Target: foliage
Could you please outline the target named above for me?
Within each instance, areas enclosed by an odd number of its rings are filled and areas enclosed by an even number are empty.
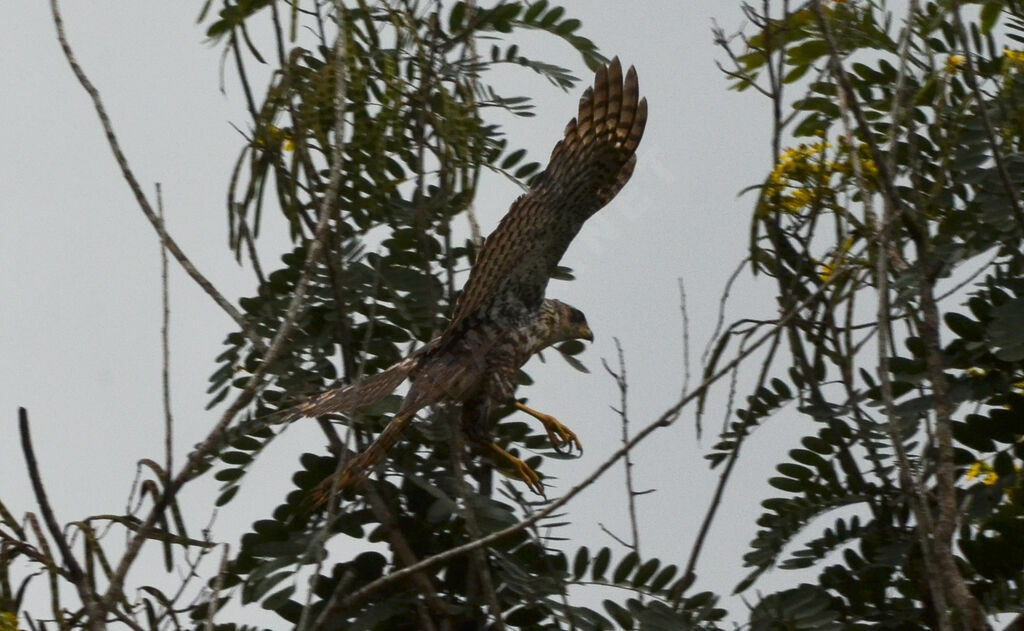
[[[743,560],[752,570],[736,589],[745,591],[769,568],[817,568],[816,584],[760,595],[750,617],[751,628],[893,628],[978,627],[977,612],[1014,612],[1024,606],[1023,563],[1016,536],[1024,525],[1017,476],[1024,450],[1020,420],[1024,338],[1019,324],[1024,223],[1019,192],[1024,181],[1021,116],[1024,93],[1024,20],[1015,2],[985,2],[980,14],[954,3],[914,3],[894,16],[882,2],[809,2],[776,17],[746,9],[757,31],[745,37],[746,50],[733,53],[733,41],[718,33],[734,64],[727,72],[738,90],[755,90],[776,102],[775,146],[778,159],[759,192],[751,233],[751,267],[777,282],[781,313],[773,345],[759,384],[709,457],[714,467],[731,460],[756,428],[790,402],[816,426],[780,465],[770,483],[784,494],[764,500],[759,530]],[[737,334],[725,334],[705,374],[711,375]],[[943,599],[956,613],[949,619],[937,599]]]

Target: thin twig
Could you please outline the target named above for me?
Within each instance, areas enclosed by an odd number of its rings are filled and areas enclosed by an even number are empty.
[[[70,580],[76,586],[83,605],[89,613],[89,628],[102,629],[102,612],[96,610],[96,598],[76,558],[72,552],[56,519],[43,485],[31,439],[27,410],[23,407],[19,407],[19,429],[22,449],[34,494],[48,531],[59,549]]]
[[[161,287],[162,309],[161,338],[162,362],[162,389],[165,424],[165,435],[164,439],[165,453],[165,472],[168,477],[173,470],[173,417],[171,407],[169,360],[170,353],[169,346],[169,321],[170,317],[169,304],[168,260],[166,243],[161,240],[160,248],[161,262]],[[158,215],[161,226],[165,226],[165,219],[162,195],[161,184],[156,182],[156,194]]]
[[[918,522],[917,530],[928,584],[940,630],[947,631],[951,626],[944,592],[935,565],[935,551],[931,540],[932,522],[927,506],[926,493],[910,462],[904,446],[895,411],[894,395],[888,360],[891,344],[891,317],[889,279],[890,252],[896,252],[891,243],[893,204],[883,203],[882,220],[877,231],[876,258],[878,355],[876,372],[879,376],[886,421],[885,425],[897,461],[898,479]],[[846,97],[840,101],[855,177],[865,203],[870,203],[871,195],[858,154],[852,143],[854,132],[850,124]],[[899,84],[903,84],[906,71],[906,58],[909,49],[910,27],[917,3],[912,0],[900,44]],[[897,90],[890,116],[894,124],[898,117],[900,90]],[[892,134],[890,150],[895,147],[898,135]],[[903,257],[894,257],[901,265]]]
[[[690,329],[690,324],[688,315],[687,298],[683,279],[679,277],[678,282],[680,297],[680,308],[682,323],[682,346],[683,366],[684,372],[681,393],[684,396],[688,390],[691,378],[691,349],[689,333]]]
[[[204,631],[213,631],[214,627],[214,618],[219,607],[218,601],[219,595],[223,588],[223,580],[225,575],[228,562],[230,548],[230,544],[224,544],[222,556],[218,572],[213,582],[212,591],[208,600],[208,610],[204,622]]]
[[[611,408],[620,416],[621,434],[621,443],[626,446],[629,442],[628,386],[626,369],[623,350],[619,339],[617,337],[613,339],[616,347],[619,367],[617,372],[611,369],[606,360],[602,360],[605,370],[612,376],[616,383],[620,394],[620,405],[619,409]],[[624,456],[625,481],[627,496],[627,509],[630,521],[632,543],[626,545],[639,556],[640,552],[640,543],[639,530],[635,500],[637,495],[634,488],[632,471],[634,464],[628,451]]]
[[[372,484],[364,484],[362,489],[372,511],[380,524],[382,530],[388,538],[396,558],[403,566],[407,567],[415,564],[418,560],[412,547],[403,535],[401,528],[394,519],[384,499]],[[418,593],[422,594],[427,604],[439,616],[445,613],[445,605],[427,574],[422,572],[413,575],[410,580],[416,587]],[[425,631],[434,631],[436,628],[428,612],[424,610],[422,601],[417,599],[416,604],[420,620],[421,628]]]
[[[34,513],[27,513],[26,518],[29,529],[35,534],[40,550],[46,561],[44,562],[49,580],[51,609],[61,631],[66,631],[70,627],[65,617],[65,613],[60,603],[61,592],[58,579],[59,576],[66,576],[66,571],[59,567],[54,558],[51,550]]]

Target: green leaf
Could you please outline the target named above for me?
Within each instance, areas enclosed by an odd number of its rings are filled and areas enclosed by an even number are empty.
[[[786,477],[771,477],[768,481],[770,485],[778,489],[789,492],[796,493],[802,492],[808,488],[808,486],[805,482]]]
[[[513,627],[522,628],[533,627],[548,617],[548,612],[545,608],[538,606],[523,606],[515,609],[510,612],[505,619],[506,624]]]
[[[602,604],[611,617],[624,629],[629,629],[633,628],[633,617],[627,610],[611,600],[604,600]]]
[[[531,4],[522,17],[522,21],[528,24],[533,22],[539,14],[545,11],[548,4],[548,0],[538,0]]]
[[[520,161],[526,154],[526,149],[519,149],[510,154],[502,161],[500,165],[502,169],[509,169]]]
[[[575,580],[579,580],[585,573],[589,565],[590,560],[588,547],[582,546],[577,552],[574,559],[573,568],[573,576]]]
[[[782,463],[776,467],[778,471],[787,477],[802,480],[809,480],[815,475],[811,470],[799,465],[791,463]]]
[[[221,454],[220,458],[228,464],[241,465],[247,464],[252,461],[252,455],[248,453],[239,451],[229,451]]]
[[[230,502],[238,491],[240,487],[236,486],[231,486],[221,493],[216,500],[215,505],[219,507],[225,505]]]
[[[662,569],[654,578],[650,585],[652,591],[657,592],[666,586],[675,576],[678,571],[678,566],[671,564]]]
[[[1001,1],[991,1],[985,3],[982,8],[980,14],[980,21],[982,33],[989,34],[999,17],[1004,3]]]
[[[636,566],[639,558],[636,552],[631,551],[625,556],[615,570],[613,576],[613,582],[617,584],[622,584]]]
[[[466,13],[466,6],[465,2],[460,0],[452,8],[449,18],[449,31],[455,33],[461,29]]]
[[[660,560],[653,558],[642,564],[637,570],[633,580],[633,586],[638,587],[644,585],[654,574],[660,566]]]

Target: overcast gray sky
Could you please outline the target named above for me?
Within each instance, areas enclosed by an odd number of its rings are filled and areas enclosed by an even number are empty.
[[[9,2],[0,29],[0,73],[6,90],[0,105],[5,150],[0,158],[2,230],[0,238],[0,408],[3,412],[0,496],[17,515],[34,508],[16,441],[16,407],[28,407],[40,460],[59,519],[122,511],[138,458],[163,459],[159,337],[160,308],[158,240],[119,174],[90,103],[61,55],[46,2]],[[687,283],[694,362],[713,328],[722,287],[747,247],[751,197],[737,198],[738,191],[762,179],[770,165],[768,102],[751,93],[732,93],[713,61],[722,57],[711,42],[712,17],[730,31],[742,23],[737,3],[718,0],[637,2],[578,0],[563,3],[605,54],[636,66],[651,111],[635,174],[623,193],[585,226],[563,261],[576,271],[576,283],[552,282],[548,294],[584,309],[598,338],[582,357],[593,373],[581,375],[552,355],[527,367],[537,384],[521,392],[538,408],[556,415],[580,435],[586,450],[582,458],[544,468],[561,476],[555,494],[575,484],[619,447],[618,391],[599,365],[602,357],[614,362],[616,336],[624,347],[630,386],[629,412],[637,429],[678,400],[682,378],[682,335],[677,278]],[[247,125],[241,94],[232,80],[219,92],[220,49],[204,43],[204,28],[195,24],[199,3],[66,1],[64,15],[70,43],[103,97],[128,158],[148,193],[161,181],[169,230],[203,273],[231,298],[254,293],[253,278],[236,265],[226,245],[225,190],[242,139],[230,124]],[[643,553],[683,565],[717,477],[701,458],[715,437],[720,407],[712,410],[703,444],[696,441],[691,412],[635,451],[637,486],[658,490],[639,499]],[[217,420],[217,411],[204,412],[206,381],[232,323],[172,262],[172,382],[178,462]],[[758,434],[740,465],[698,572],[704,588],[728,591],[742,576],[740,558],[754,533],[758,502],[769,492],[766,480],[793,434],[784,415]],[[270,451],[232,504],[218,516],[213,537],[232,542],[292,488],[288,475],[301,451],[324,451],[319,431],[296,425]],[[528,147],[532,158],[543,161],[575,108],[580,89],[568,95],[524,70],[509,74],[507,92],[536,96],[537,116],[514,121],[508,129],[512,144]],[[617,548],[598,523],[624,537],[628,533],[621,466],[568,506],[574,543]],[[739,283],[729,316],[774,314],[770,283],[762,279]],[[483,231],[494,228],[517,191],[495,177],[475,202]],[[573,67],[582,78],[590,75],[575,52],[549,38],[536,38],[523,53]],[[209,502],[217,490],[211,479],[187,486],[183,502]],[[282,240],[269,237],[265,253],[281,250]]]

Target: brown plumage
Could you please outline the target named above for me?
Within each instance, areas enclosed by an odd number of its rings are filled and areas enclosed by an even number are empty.
[[[597,72],[594,83],[582,96],[577,117],[569,122],[562,140],[555,145],[548,165],[527,193],[519,197],[482,246],[446,330],[425,347],[381,373],[351,386],[330,390],[299,406],[295,417],[354,411],[386,396],[408,377],[413,383],[395,417],[371,446],[348,462],[338,479],[324,481],[314,494],[314,501],[322,505],[333,489],[350,485],[381,461],[419,409],[447,399],[463,403],[463,426],[470,440],[511,465],[535,492],[544,493],[538,477],[528,466],[491,443],[487,419],[494,404],[514,404],[541,420],[556,447],[579,445],[576,435],[552,418],[514,402],[516,371],[535,353],[552,344],[571,339],[593,339],[582,312],[563,303],[544,299],[546,286],[564,252],[585,221],[614,197],[632,175],[647,116],[646,99],[640,99],[636,71],[631,67],[624,78],[617,58]]]

